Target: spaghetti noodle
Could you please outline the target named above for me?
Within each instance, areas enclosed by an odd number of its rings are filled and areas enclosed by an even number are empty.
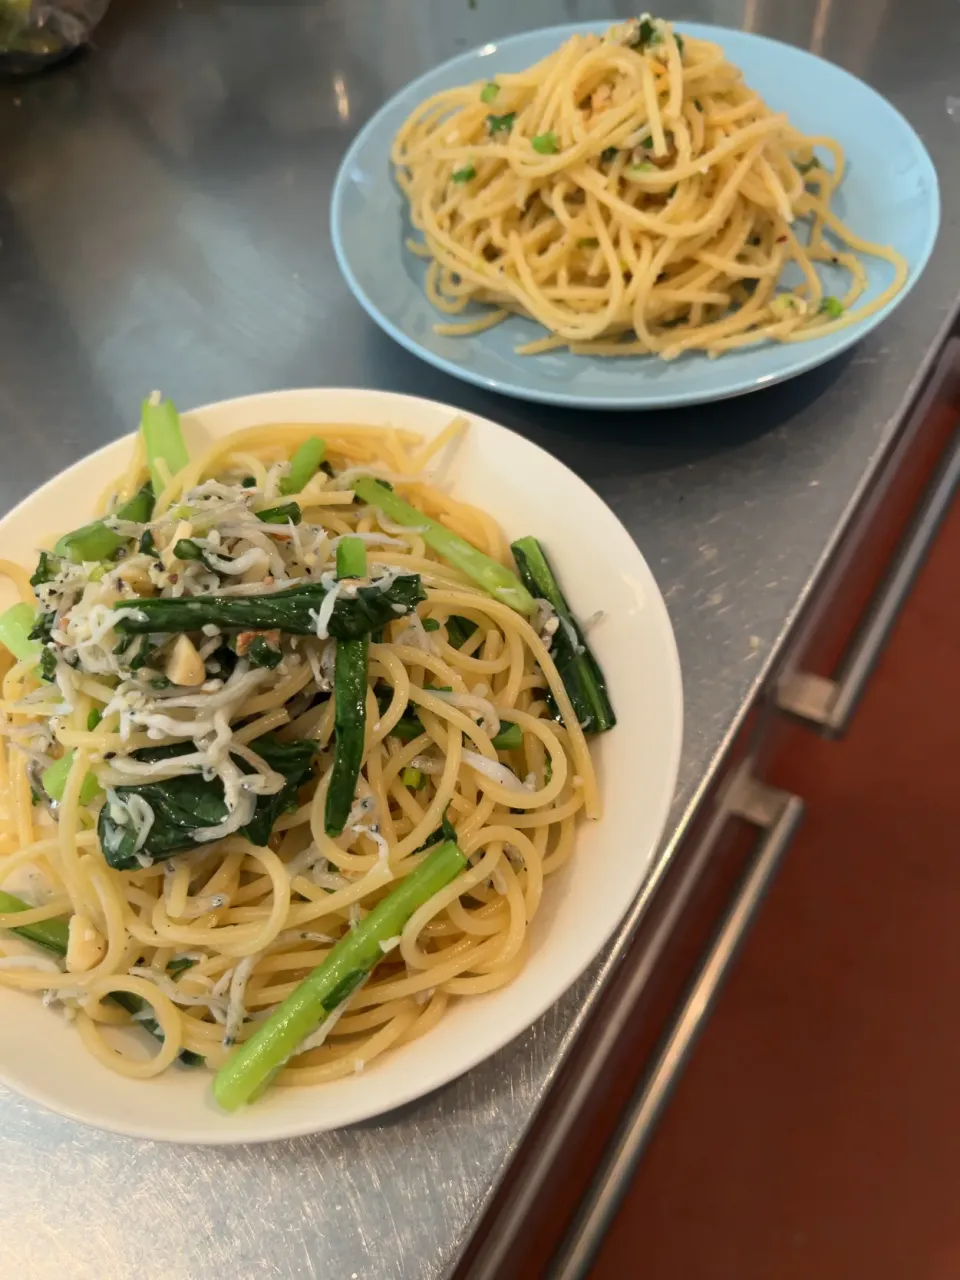
[[[73,1018],[86,1049],[124,1076],[156,1076],[185,1051],[217,1069],[376,906],[417,868],[440,833],[454,837],[467,862],[461,874],[414,911],[398,935],[382,942],[383,959],[284,1068],[281,1084],[315,1084],[352,1073],[436,1025],[449,1003],[510,983],[525,962],[529,929],[546,880],[572,856],[577,821],[600,815],[601,801],[583,728],[552,656],[570,624],[542,601],[531,618],[495,597],[433,550],[426,527],[398,523],[354,491],[363,476],[392,487],[509,580],[509,547],[494,520],[433,484],[426,471],[465,425],[458,421],[431,442],[393,428],[269,424],[227,436],[172,476],[162,460],[150,469],[169,478],[147,519],[130,519],[130,505],[147,472],[142,438],[124,476],[111,485],[101,508],[114,514],[61,540],[30,581],[18,565],[0,562],[30,611],[42,609],[30,651],[4,653],[0,737],[0,983],[39,994]],[[329,835],[329,802],[340,730],[338,695],[337,614],[416,580],[422,585],[419,605],[392,604],[389,619],[358,643],[368,644],[362,753],[341,835]],[[144,623],[150,609],[192,609],[215,595],[219,609],[278,607],[305,583],[323,600],[300,633],[212,624]],[[163,1044],[149,1059],[113,1033],[132,1010]],[[333,573],[344,541],[366,552],[365,578],[349,581]],[[69,551],[107,529],[122,545],[102,561],[73,557]],[[278,794],[287,798],[263,842],[243,834]],[[68,939],[64,966],[41,955],[26,937],[47,945],[54,926]],[[283,791],[285,759],[305,746],[312,764]],[[183,853],[163,845],[164,823],[190,827]],[[305,480],[293,473],[307,455],[326,461]],[[220,825],[200,813],[215,791]],[[4,642],[17,648],[6,614],[0,622]]]
[[[804,136],[748,87],[717,45],[677,34],[670,23],[645,16],[598,35],[575,35],[548,57],[525,71],[439,93],[419,105],[396,136],[391,156],[420,241],[408,241],[409,249],[427,259],[426,293],[440,311],[467,319],[438,323],[437,333],[473,335],[516,313],[538,321],[550,335],[516,348],[524,355],[565,347],[576,353],[616,356],[655,353],[668,360],[690,349],[713,355],[766,340],[801,341],[853,324],[881,308],[905,285],[908,264],[894,248],[867,242],[845,226],[830,207],[844,174],[844,151],[833,138]],[[860,255],[881,258],[894,269],[888,286],[857,307],[869,281]],[[850,281],[842,297],[825,296],[818,266],[845,268]],[[493,308],[477,317],[466,309],[474,302]],[[832,169],[818,159],[817,149],[832,156]]]

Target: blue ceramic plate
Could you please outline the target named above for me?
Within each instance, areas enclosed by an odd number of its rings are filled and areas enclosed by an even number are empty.
[[[404,347],[453,376],[508,395],[572,407],[631,409],[666,407],[715,400],[741,394],[804,372],[849,348],[884,319],[912,287],[930,256],[939,224],[939,194],[935,168],[913,128],[883,97],[847,72],[804,51],[755,35],[694,23],[679,23],[682,32],[718,43],[771,108],[785,112],[802,132],[835,136],[846,150],[849,169],[832,207],[863,238],[896,247],[910,262],[907,286],[886,307],[858,324],[798,345],[769,343],[724,354],[716,360],[691,352],[669,363],[652,356],[612,359],[553,352],[535,357],[517,357],[514,346],[545,333],[536,323],[517,316],[482,334],[459,338],[436,336],[431,326],[443,318],[423,295],[424,263],[403,247],[410,230],[405,201],[393,178],[388,155],[394,135],[415,105],[439,90],[520,70],[548,54],[574,33],[604,29],[604,22],[560,26],[518,35],[455,58],[419,78],[390,100],[362,129],[344,159],[334,187],[331,211],[333,245],[348,286],[372,318]],[[891,278],[891,266],[866,257],[870,285],[865,299],[876,296]]]

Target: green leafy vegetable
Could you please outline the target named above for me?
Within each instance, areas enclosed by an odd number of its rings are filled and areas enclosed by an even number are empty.
[[[95,708],[88,713],[87,724],[87,728],[88,732],[93,732],[102,720],[102,714],[99,710]]]
[[[195,959],[188,957],[174,957],[166,964],[166,972],[175,976],[191,968],[197,963]]]
[[[650,46],[661,42],[661,35],[653,20],[648,17],[645,17],[639,22],[635,39],[628,45],[632,48],[641,51]]]
[[[516,750],[522,746],[522,731],[516,723],[501,720],[499,731],[492,740],[493,746],[499,750]]]
[[[368,476],[358,478],[354,484],[354,491],[363,501],[380,508],[389,518],[405,526],[422,528],[425,542],[449,563],[463,572],[492,596],[524,615],[533,613],[534,601],[514,573],[448,529],[440,522],[426,515],[387,489],[374,478]]]
[[[476,170],[472,163],[462,168],[453,172],[451,176],[451,180],[456,183],[461,184],[466,183],[476,177]]]
[[[159,558],[159,554],[156,548],[154,537],[151,531],[147,528],[141,536],[139,543],[139,551],[143,554],[151,556],[155,558]]]
[[[440,622],[434,618],[427,618],[422,623],[424,630],[428,632],[434,632],[440,630]]]
[[[402,784],[412,790],[419,790],[425,788],[427,779],[426,775],[420,768],[409,766],[403,769],[401,775],[401,780]]]
[[[101,519],[62,536],[55,545],[55,554],[76,563],[111,560],[129,540],[112,529]],[[146,485],[113,512],[114,518],[143,524],[151,518],[154,504],[154,495],[150,486]]]
[[[319,583],[310,582],[279,591],[249,596],[201,596],[170,598],[142,598],[136,604],[137,616],[125,616],[118,621],[115,628],[120,634],[176,633],[198,631],[209,623],[225,631],[260,631],[279,630],[286,634],[307,635],[316,634],[316,615],[328,591]],[[354,639],[367,634],[409,612],[426,598],[418,575],[398,576],[385,590],[375,586],[357,588],[356,596],[338,595],[328,625],[328,634],[337,639]],[[129,611],[130,604],[122,602],[117,606]]]
[[[336,646],[334,672],[334,760],[325,800],[325,830],[328,836],[341,835],[352,807],[363,756],[366,718],[368,657],[369,637],[353,640],[339,640]],[[346,538],[337,546],[337,568],[341,575],[341,561],[351,577],[360,577],[366,573],[366,548],[362,539]],[[344,546],[348,550],[341,556]]]
[[[608,162],[614,159],[618,153],[618,148],[615,146],[609,146],[602,151],[600,158],[602,162]]]
[[[384,955],[380,943],[398,935],[416,910],[457,877],[467,863],[456,844],[445,840],[369,912],[360,923],[337,942],[320,965],[309,975],[230,1057],[215,1078],[213,1089],[216,1100],[225,1110],[234,1110],[259,1094],[310,1034],[326,1019],[376,966]]]
[[[207,782],[200,774],[189,774],[158,782],[115,788],[121,803],[126,796],[137,795],[153,810],[154,820],[141,847],[137,848],[134,824],[123,821],[110,801],[101,809],[98,832],[105,859],[114,868],[123,870],[136,869],[141,865],[137,854],[156,862],[205,843],[196,836],[198,829],[216,826],[224,821],[227,815],[222,782],[216,777]],[[278,816],[297,799],[297,793],[311,775],[317,745],[309,741],[283,742],[268,734],[253,741],[250,748],[287,781],[278,794],[258,797],[253,817],[239,832],[257,846],[266,845]],[[193,743],[134,751],[134,759],[148,762],[171,759],[194,750]],[[240,757],[232,757],[242,773],[253,773],[253,767]]]
[[[534,150],[543,155],[551,155],[559,152],[559,143],[556,135],[552,130],[532,137],[531,144]]]
[[[262,636],[258,635],[251,642],[245,655],[253,667],[273,669],[282,661],[282,652],[273,646]]]
[[[30,579],[30,584],[35,588],[51,581],[57,576],[60,570],[60,562],[59,558],[41,550],[39,557],[37,567]]]
[[[477,624],[470,619],[457,615],[453,615],[448,618],[446,625],[448,642],[452,648],[460,649],[477,629]]]
[[[262,523],[278,525],[289,523],[299,525],[302,520],[302,512],[300,506],[294,501],[258,511],[255,514]]]
[[[43,648],[40,659],[39,668],[42,679],[49,682],[54,680],[57,664],[57,654],[53,647],[48,645]]]
[[[512,543],[512,550],[521,576],[534,595],[549,602],[557,614],[559,625],[553,636],[551,655],[563,682],[580,725],[586,732],[598,733],[612,728],[617,721],[606,690],[603,674],[571,612],[554,574],[538,542],[531,536]]]
[[[818,310],[832,319],[840,318],[844,311],[844,306],[836,297],[828,296],[822,299]]]
[[[516,116],[516,112],[511,112],[501,115],[487,115],[487,121],[490,133],[495,134],[502,132],[509,132],[512,128]]]
[[[288,475],[281,480],[279,487],[280,493],[285,496],[301,493],[319,469],[325,453],[325,441],[318,437],[310,437],[300,444],[292,457]]]
[[[480,96],[481,101],[488,104],[496,98],[500,89],[499,85],[495,82],[488,82],[481,91]]]

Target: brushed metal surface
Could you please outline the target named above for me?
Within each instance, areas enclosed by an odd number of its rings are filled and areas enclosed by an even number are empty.
[[[0,506],[4,509],[60,468],[132,426],[139,397],[157,383],[183,406],[268,388],[322,383],[381,386],[450,400],[509,424],[559,455],[604,496],[640,544],[668,600],[680,647],[687,702],[687,735],[679,789],[663,863],[887,445],[960,297],[960,32],[954,0],[794,0],[688,0],[684,16],[765,32],[824,53],[884,91],[918,129],[940,170],[945,226],[928,272],[898,314],[850,354],[792,383],[708,408],[609,418],[534,408],[455,383],[395,347],[366,318],[339,280],[327,236],[327,204],[333,173],[349,139],[385,97],[427,67],[461,50],[524,28],[607,15],[605,0],[360,0],[114,1],[93,55],[32,81],[0,86]],[[435,1280],[449,1274],[593,999],[630,936],[635,908],[605,958],[525,1036],[453,1086],[382,1120],[333,1134],[253,1149],[191,1150],[133,1142],[83,1129],[0,1091],[0,1275],[35,1280],[206,1280],[210,1277],[321,1277],[337,1280]]]

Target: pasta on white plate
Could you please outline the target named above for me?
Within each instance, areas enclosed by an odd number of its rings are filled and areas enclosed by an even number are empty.
[[[427,443],[410,431],[343,424],[264,424],[218,440],[200,458],[188,458],[175,408],[155,395],[147,401],[129,469],[109,486],[96,519],[41,552],[33,575],[9,560],[0,563],[22,598],[0,617],[0,983],[34,993],[73,1021],[86,1049],[114,1071],[141,1078],[201,1062],[215,1070],[214,1096],[228,1111],[251,1100],[269,1084],[316,1084],[355,1072],[432,1028],[450,1004],[507,984],[521,969],[545,880],[572,856],[577,822],[599,817],[602,805],[586,739],[616,723],[602,675],[540,545],[531,537],[509,545],[494,519],[433,483],[430,471],[467,425],[460,419]]]
[[[438,93],[422,103],[399,129],[391,156],[419,240],[408,241],[410,250],[429,260],[425,287],[433,304],[453,318],[434,327],[441,334],[468,336],[492,327],[514,313],[534,319],[549,333],[516,349],[531,356],[558,348],[602,356],[656,354],[669,360],[688,350],[715,355],[766,340],[800,342],[855,323],[885,306],[907,281],[907,262],[894,248],[865,241],[841,221],[830,205],[844,177],[844,152],[835,138],[803,135],[750,89],[716,44],[681,35],[670,23],[644,15],[599,35],[574,35],[546,59],[523,71]],[[860,303],[869,283],[863,256],[881,258],[893,268],[887,287]],[[840,297],[824,292],[823,267],[849,280]],[[467,309],[475,303],[487,306],[485,315]]]

